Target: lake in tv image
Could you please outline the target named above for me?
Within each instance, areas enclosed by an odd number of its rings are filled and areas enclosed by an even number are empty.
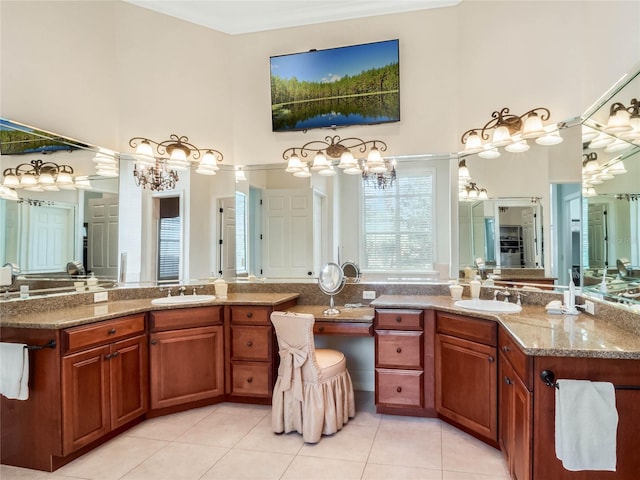
[[[338,126],[345,126],[395,122],[400,120],[399,81],[399,43],[397,39],[379,42],[270,57],[271,82],[272,125],[274,132],[300,130]]]

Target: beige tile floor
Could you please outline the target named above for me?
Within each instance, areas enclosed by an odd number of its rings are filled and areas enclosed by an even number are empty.
[[[0,480],[196,480],[274,479],[291,480],[337,479],[388,480],[507,480],[508,475],[505,463],[499,451],[437,419],[376,415],[372,392],[356,392],[357,414],[338,434],[323,437],[316,445],[305,444],[297,433],[275,435],[271,429],[271,407],[228,403],[220,404],[148,420],[52,473],[0,465]]]

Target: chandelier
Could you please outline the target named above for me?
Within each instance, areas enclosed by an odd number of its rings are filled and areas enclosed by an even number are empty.
[[[550,118],[550,111],[546,108],[541,107],[535,108],[519,116],[509,113],[509,108],[506,107],[492,113],[492,118],[481,128],[474,128],[467,131],[461,136],[461,141],[465,146],[463,154],[477,154],[483,158],[496,158],[500,156],[499,147],[504,147],[508,151],[513,153],[526,152],[530,147],[526,141],[533,138],[537,144],[549,146],[557,144],[563,141],[559,134],[557,124],[544,126],[543,122]]]
[[[178,179],[178,170],[185,170],[192,166],[196,166],[196,173],[206,175],[215,175],[223,158],[222,153],[212,148],[201,149],[190,143],[188,137],[171,134],[169,139],[159,142],[142,137],[134,137],[129,140],[129,144],[132,148],[136,148],[134,174],[137,185],[153,190],[164,190],[173,189]]]
[[[395,161],[383,158],[381,153],[387,150],[387,144],[379,140],[364,140],[353,137],[341,139],[338,135],[325,137],[325,141],[319,140],[310,141],[301,147],[290,147],[283,152],[283,158],[287,163],[286,171],[297,177],[310,177],[313,171],[322,176],[333,176],[337,174],[336,167],[342,170],[345,174],[362,176],[363,180],[374,187],[383,189],[391,186],[396,178]],[[367,154],[365,158],[356,158],[352,150],[359,154]],[[315,154],[312,160],[308,158],[311,153]]]
[[[87,189],[91,188],[91,184],[87,176],[73,176],[74,170],[70,165],[62,165],[52,162],[46,162],[39,159],[29,161],[31,163],[22,163],[13,168],[6,168],[3,172],[4,179],[2,185],[6,189],[23,189],[31,191],[55,191],[64,190]]]

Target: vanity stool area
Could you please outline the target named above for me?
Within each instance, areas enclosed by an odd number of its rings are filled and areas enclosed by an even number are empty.
[[[464,310],[444,295],[381,295],[367,307],[345,308],[336,316],[323,316],[323,306],[299,304],[299,293],[230,293],[227,299],[177,307],[151,306],[148,299],[122,300],[39,313],[3,316],[0,333],[3,342],[23,343],[39,349],[30,350],[29,400],[25,401],[2,399],[2,463],[51,472],[147,418],[226,401],[270,405],[278,364],[277,342],[269,317],[274,310],[312,313],[315,317],[314,334],[322,336],[369,337],[373,342],[375,404],[378,413],[440,418],[502,451],[513,480],[569,480],[632,479],[640,469],[640,426],[636,420],[640,414],[640,379],[640,352],[638,336],[589,315],[550,317],[540,305],[525,305],[520,313],[506,315]],[[548,372],[556,379],[584,379],[609,382],[630,388],[615,390],[618,415],[617,472],[566,471],[554,452],[555,388]]]

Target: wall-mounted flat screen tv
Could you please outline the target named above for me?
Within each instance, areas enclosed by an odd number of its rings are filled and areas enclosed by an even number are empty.
[[[396,122],[400,120],[399,40],[386,41],[270,57],[272,129],[276,132]]]

